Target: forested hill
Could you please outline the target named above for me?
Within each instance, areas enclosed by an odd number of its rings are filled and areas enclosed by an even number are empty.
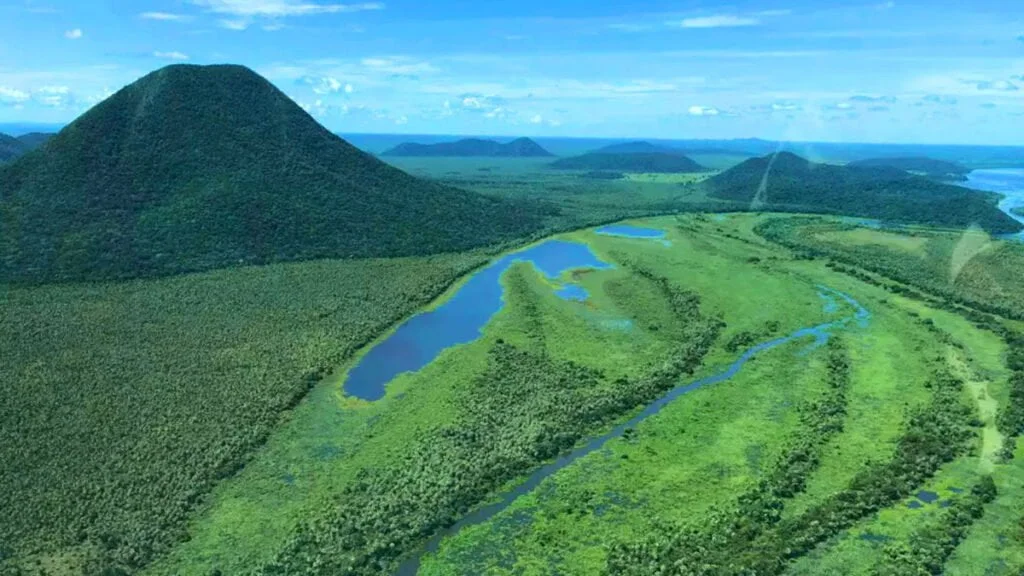
[[[53,133],[33,132],[17,136],[17,139],[23,146],[26,152],[38,148],[47,142],[51,138],[55,135]]]
[[[124,88],[80,117],[43,146],[0,169],[0,281],[34,282],[123,278],[172,274],[234,265],[330,257],[396,256],[459,251],[528,234],[540,228],[543,214],[537,204],[513,203],[417,179],[370,156],[329,132],[274,86],[247,68],[228,65],[209,66],[173,65],[154,72]]]
[[[971,170],[958,163],[924,157],[896,157],[892,158],[872,158],[850,162],[847,166],[856,167],[875,167],[886,166],[900,169],[908,172],[926,176],[933,179],[944,181],[963,181]]]
[[[962,228],[977,225],[993,233],[1017,232],[1023,227],[996,207],[996,196],[911,175],[900,169],[886,166],[872,167],[844,166],[812,163],[789,152],[750,159],[708,180],[705,184],[711,197],[747,203],[762,209],[835,213],[893,221]]]
[[[674,154],[683,155],[681,150],[666,146],[654,144],[644,141],[635,141],[613,144],[594,150],[589,153],[596,154],[625,154],[648,153],[655,153]]]
[[[556,169],[572,170],[637,172],[638,173],[684,173],[705,171],[706,168],[680,153],[665,153],[653,152],[651,153],[590,153],[579,156],[564,158],[555,161],[550,166]]]
[[[21,155],[26,151],[25,146],[21,141],[11,136],[1,133],[0,134],[0,162],[8,161]]]
[[[456,141],[433,144],[404,143],[382,153],[382,156],[460,157],[549,157],[553,155],[530,138],[518,138],[507,143],[502,143],[492,140],[471,138]]]

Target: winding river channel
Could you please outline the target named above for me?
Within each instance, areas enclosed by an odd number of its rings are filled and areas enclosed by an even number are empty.
[[[523,483],[500,495],[496,501],[472,511],[450,527],[436,534],[418,551],[401,565],[397,572],[397,576],[412,576],[418,572],[424,554],[436,552],[444,539],[454,535],[466,527],[486,522],[510,506],[517,498],[534,490],[541,482],[577,460],[601,448],[611,439],[621,437],[624,432],[657,413],[668,404],[682,395],[699,388],[727,380],[735,375],[750,361],[760,353],[799,339],[813,338],[812,348],[826,343],[832,331],[847,327],[851,324],[866,325],[871,315],[861,304],[845,293],[823,286],[818,286],[819,293],[826,302],[826,310],[830,309],[837,298],[845,302],[851,310],[850,314],[834,321],[797,330],[788,335],[761,343],[748,349],[733,362],[721,371],[697,380],[681,384],[666,393],[647,406],[643,411],[604,434],[592,439],[568,453],[534,471]]]

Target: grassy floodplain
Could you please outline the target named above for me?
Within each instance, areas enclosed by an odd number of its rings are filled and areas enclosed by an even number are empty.
[[[778,518],[756,529],[754,543],[769,542],[779,530],[801,529],[801,523],[866,470],[892,460],[917,413],[934,400],[934,374],[948,373],[964,381],[949,398],[964,409],[965,445],[896,501],[866,514],[785,565],[789,572],[872,574],[885,567],[883,560],[945,527],[944,509],[991,475],[998,492],[942,559],[952,573],[1014,574],[1023,566],[1021,459],[1006,460],[1004,447],[1016,444],[999,420],[1012,398],[1007,344],[997,333],[968,321],[955,306],[897,291],[848,257],[840,269],[825,258],[807,258],[811,247],[870,251],[872,261],[919,261],[916,278],[938,285],[964,236],[935,231],[892,232],[826,218],[749,214],[696,214],[629,221],[666,231],[665,241],[606,236],[587,228],[557,237],[585,243],[614,269],[572,272],[553,282],[526,263],[517,263],[502,277],[505,304],[476,341],[449,348],[424,369],[395,378],[381,401],[363,402],[341,392],[343,373],[359,359],[365,344],[400,317],[341,318],[337,295],[355,298],[347,309],[373,312],[363,303],[399,299],[406,315],[484,259],[483,254],[390,262],[297,264],[119,285],[54,287],[47,305],[26,297],[6,313],[23,327],[45,322],[54,306],[82,322],[32,333],[38,338],[108,338],[119,349],[141,318],[150,318],[161,338],[143,339],[135,374],[154,387],[178,372],[150,374],[140,368],[158,358],[157,350],[192,337],[198,359],[243,383],[292,366],[268,367],[282,356],[270,343],[289,337],[297,354],[325,374],[325,364],[341,369],[311,390],[240,470],[217,483],[210,495],[180,513],[188,520],[185,532],[168,532],[144,574],[392,573],[403,555],[417,548],[426,535],[519,482],[529,470],[638,412],[661,388],[715,373],[753,344],[851,314],[849,304],[821,297],[818,285],[840,290],[871,310],[871,319],[836,330],[845,364],[840,426],[824,439],[780,503]],[[724,514],[776,474],[810,431],[808,415],[830,397],[836,351],[805,338],[760,354],[731,379],[686,394],[621,438],[556,473],[495,517],[446,539],[422,562],[422,574],[615,574],[608,553]],[[82,548],[38,537],[26,571],[67,574],[98,563],[131,569],[124,547]],[[205,333],[183,318],[199,306],[209,318],[216,309],[240,322],[260,322],[232,337],[268,343],[222,368],[226,332]],[[82,307],[99,303],[93,314],[132,309],[121,332],[97,333]],[[352,292],[346,283],[388,273],[395,294]],[[986,266],[985,254],[1015,248],[982,237],[967,266]],[[584,302],[560,299],[554,290],[561,282],[575,282],[590,294]],[[785,248],[765,228],[785,225],[805,243]],[[184,292],[188,296],[177,320],[153,307]],[[266,270],[280,271],[273,292],[284,300],[269,304]],[[171,388],[184,410],[204,395]],[[24,371],[41,365],[26,355],[40,346],[34,341],[17,363]],[[939,495],[935,503],[910,508],[920,490]],[[280,316],[249,318],[244,311],[280,309]],[[985,285],[974,281],[961,285],[965,299]],[[428,307],[442,302],[461,286],[457,283]],[[999,325],[1020,331],[1017,322],[993,320]],[[247,403],[236,387],[222,392]],[[1017,296],[1009,290],[1001,294],[1009,306]],[[135,523],[115,524],[131,535]]]
[[[422,574],[592,574],[606,571],[608,544],[641,537],[669,522],[696,522],[714,506],[725,506],[757,481],[797,424],[798,406],[822,387],[822,350],[805,353],[795,344],[769,352],[734,379],[690,393],[639,426],[634,434],[614,442],[557,473],[492,520],[469,528],[443,543],[439,553],[426,559]],[[794,519],[846,486],[867,462],[888,460],[912,410],[927,404],[930,373],[944,369],[965,380],[960,400],[975,409],[978,420],[970,449],[941,468],[920,490],[940,495],[933,504],[916,507],[913,494],[867,518],[790,565],[792,574],[873,574],[883,568],[884,548],[921,543],[920,525],[938,522],[943,508],[987,474],[993,474],[999,493],[948,559],[950,573],[1013,574],[1023,566],[1019,511],[1009,510],[1021,498],[1017,459],[1006,462],[997,456],[1003,440],[994,420],[1008,401],[1005,344],[991,332],[977,328],[962,317],[889,292],[823,266],[821,262],[785,258],[776,251],[772,271],[793,289],[810,280],[849,292],[873,312],[870,324],[844,334],[853,366],[843,430],[829,442],[803,492],[785,501],[784,515]],[[749,261],[769,250],[749,234],[763,216],[738,215],[708,218],[681,217],[683,229],[670,233],[672,255],[657,257],[662,271],[686,260],[693,276],[674,276],[683,285],[699,284],[709,274],[700,264],[724,266],[713,258],[730,255],[737,265],[722,272],[748,281],[735,283],[736,291],[719,290],[727,308],[751,302],[769,302],[771,291],[735,295],[745,286],[764,286]],[[814,315],[792,304],[775,302],[766,308],[782,315],[804,319]],[[884,231],[864,229],[856,234],[897,250],[907,250],[903,242],[893,244]]]

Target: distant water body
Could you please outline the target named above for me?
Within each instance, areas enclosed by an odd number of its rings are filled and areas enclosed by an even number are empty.
[[[529,262],[549,279],[556,279],[569,270],[581,268],[603,269],[612,267],[598,258],[586,244],[559,240],[548,240],[524,250],[508,254],[475,273],[448,299],[434,309],[417,314],[403,323],[390,335],[372,347],[347,374],[344,384],[345,394],[374,402],[384,396],[386,384],[402,373],[419,370],[437,358],[443,350],[451,346],[473,341],[481,336],[481,330],[503,305],[503,288],[500,281],[502,274],[515,262]],[[568,283],[555,292],[562,298],[572,300],[586,300],[587,292],[580,287]]]
[[[1015,168],[1013,169],[993,169],[975,170],[968,174],[966,185],[975,189],[1000,193],[1005,196],[998,205],[1000,209],[1019,222],[1024,223],[1024,217],[1013,213],[1012,208],[1024,208],[1024,168]],[[1010,236],[1024,242],[1024,232]]]

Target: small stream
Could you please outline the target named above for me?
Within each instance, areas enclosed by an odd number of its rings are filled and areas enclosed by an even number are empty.
[[[646,407],[643,411],[627,421],[617,425],[613,429],[534,471],[523,483],[500,495],[497,501],[472,511],[448,528],[437,533],[416,553],[401,564],[396,574],[400,576],[414,576],[418,571],[424,554],[436,552],[444,539],[454,535],[464,528],[488,521],[511,505],[517,498],[530,492],[546,479],[577,460],[603,447],[609,440],[622,436],[627,428],[633,428],[642,421],[657,413],[668,404],[682,395],[699,388],[727,380],[738,373],[746,364],[760,353],[799,339],[814,338],[812,348],[825,344],[833,330],[844,328],[853,323],[864,327],[871,315],[861,304],[845,293],[823,286],[817,286],[824,301],[836,296],[853,308],[853,314],[831,322],[800,329],[788,335],[761,343],[750,348],[722,371],[689,383],[683,384],[669,391]]]

